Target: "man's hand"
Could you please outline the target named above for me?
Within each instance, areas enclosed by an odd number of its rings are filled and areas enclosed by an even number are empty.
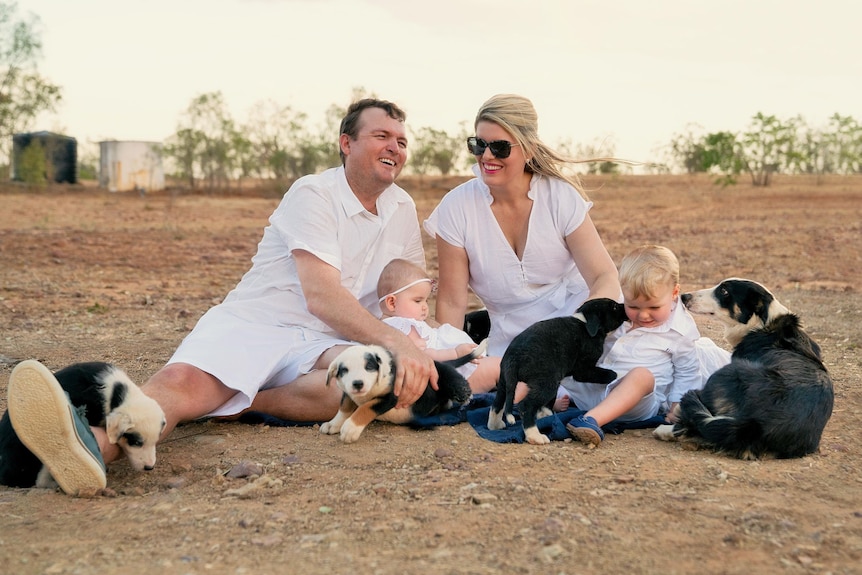
[[[398,399],[397,407],[407,407],[413,404],[423,393],[429,382],[433,390],[438,390],[437,383],[438,375],[432,359],[406,338],[403,343],[389,349],[396,359],[396,376],[393,390]]]

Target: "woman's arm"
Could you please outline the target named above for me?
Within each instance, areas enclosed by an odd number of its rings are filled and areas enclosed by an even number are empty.
[[[469,265],[466,249],[454,246],[437,236],[436,241],[438,256],[438,283],[435,318],[441,324],[447,323],[455,327],[461,328],[464,324],[464,320],[468,301]]]
[[[582,224],[566,237],[566,242],[573,259],[586,282],[590,291],[589,299],[604,297],[620,301],[621,293],[618,271],[614,262],[603,243],[589,215],[588,214]]]

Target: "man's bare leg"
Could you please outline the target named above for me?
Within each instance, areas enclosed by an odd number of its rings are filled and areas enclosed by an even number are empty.
[[[265,413],[285,420],[306,422],[317,421],[327,421],[333,418],[338,410],[342,395],[341,390],[334,384],[327,385],[326,377],[328,368],[332,360],[348,346],[336,346],[323,353],[313,367],[313,371],[303,375],[286,385],[260,391],[255,398],[249,410]]]
[[[306,422],[327,421],[333,418],[338,410],[342,394],[341,390],[334,384],[326,386],[326,370],[315,370],[298,378],[289,384],[260,391],[255,398],[249,410],[260,412],[290,421]]]

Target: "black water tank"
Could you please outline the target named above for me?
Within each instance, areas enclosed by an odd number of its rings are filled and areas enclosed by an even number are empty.
[[[40,132],[13,134],[13,168],[12,179],[21,182],[19,161],[24,150],[34,143],[40,144],[45,153],[46,162],[51,168],[46,175],[51,174],[53,182],[62,183],[77,183],[77,143],[74,138],[45,131]]]

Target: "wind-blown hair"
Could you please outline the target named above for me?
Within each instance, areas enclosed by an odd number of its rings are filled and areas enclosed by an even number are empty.
[[[564,180],[577,189],[584,199],[588,199],[580,179],[574,174],[565,174],[562,167],[568,163],[582,163],[596,160],[578,160],[558,152],[543,142],[538,135],[538,116],[532,102],[523,96],[511,94],[498,94],[487,100],[479,109],[474,124],[474,128],[482,121],[491,122],[498,125],[511,135],[520,146],[528,159],[525,170],[530,173],[535,173]]]

